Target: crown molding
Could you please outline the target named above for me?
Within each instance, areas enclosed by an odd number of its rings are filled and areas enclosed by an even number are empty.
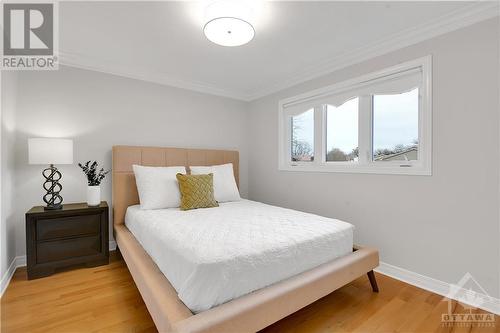
[[[403,30],[386,38],[379,40],[350,52],[347,52],[336,57],[330,57],[296,73],[285,80],[280,80],[253,92],[247,97],[250,101],[255,100],[305,82],[347,67],[403,48],[444,34],[500,15],[499,1],[478,1],[478,2],[454,11],[418,26]]]
[[[139,67],[133,67],[121,65],[114,62],[96,58],[81,54],[59,51],[59,64],[64,66],[104,73],[127,78],[144,81],[177,88],[234,99],[248,101],[248,96],[239,92],[220,88],[213,84],[202,82],[184,80],[171,75],[157,71],[153,72]]]
[[[202,93],[224,97],[249,102],[333,72],[340,69],[365,61],[432,38],[500,15],[499,1],[479,1],[415,27],[407,29],[352,51],[341,54],[335,57],[330,57],[318,62],[313,65],[294,73],[285,79],[277,80],[253,91],[240,91],[222,88],[213,83],[185,80],[166,73],[147,70],[138,66],[132,67],[118,64],[114,61],[99,59],[80,54],[65,52],[61,49],[58,60],[61,65],[93,71],[185,89]]]

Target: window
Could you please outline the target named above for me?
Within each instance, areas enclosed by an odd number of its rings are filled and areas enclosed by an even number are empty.
[[[298,171],[343,172],[431,175],[431,60],[430,56],[361,77],[280,101],[279,134],[279,166],[281,170]]]
[[[310,162],[314,160],[314,108],[296,116],[291,116],[291,161],[303,161]]]
[[[338,162],[342,161],[347,162],[357,162],[359,157],[358,140],[358,115],[359,99],[355,98],[337,107],[330,105],[326,105],[326,149],[326,162]]]
[[[418,87],[408,92],[392,95],[373,95],[373,161],[390,161],[401,160],[405,161],[414,160],[418,160],[418,114],[419,94]]]

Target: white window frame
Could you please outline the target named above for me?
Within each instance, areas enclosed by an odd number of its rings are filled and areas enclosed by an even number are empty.
[[[356,78],[288,98],[279,101],[279,118],[278,122],[279,128],[279,170],[291,171],[362,173],[385,174],[416,175],[432,175],[432,58],[431,55],[410,61]],[[348,162],[326,162],[326,106],[314,106],[314,161],[308,162],[299,162],[291,161],[291,117],[285,113],[285,106],[310,100],[318,99],[325,96],[334,95],[366,85],[370,81],[420,68],[422,75],[422,81],[419,87],[419,107],[418,124],[419,132],[418,161],[392,161],[376,162],[372,160],[373,120],[372,98],[365,96],[359,96],[359,113],[358,117],[359,125],[358,131],[359,149],[359,159],[358,163]]]

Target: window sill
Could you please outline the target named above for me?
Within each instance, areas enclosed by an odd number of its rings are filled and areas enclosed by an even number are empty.
[[[326,165],[328,166],[320,165],[306,165],[303,164],[299,165],[279,165],[279,171],[306,172],[333,173],[354,173],[369,174],[404,175],[432,176],[431,166],[412,166],[408,167],[392,166],[378,166],[356,165]]]

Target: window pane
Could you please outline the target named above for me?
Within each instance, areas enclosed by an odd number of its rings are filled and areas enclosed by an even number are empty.
[[[418,160],[418,113],[419,95],[418,88],[408,92],[394,95],[373,95],[373,157],[374,161],[393,161]]]
[[[331,105],[327,105],[327,124],[326,130],[327,134],[326,157],[326,162],[341,161],[348,161],[357,162],[359,157],[358,142],[358,110],[359,98],[354,98],[337,107]]]
[[[310,109],[302,114],[292,117],[291,124],[292,129],[291,148],[291,157],[292,161],[314,161],[314,109]]]

